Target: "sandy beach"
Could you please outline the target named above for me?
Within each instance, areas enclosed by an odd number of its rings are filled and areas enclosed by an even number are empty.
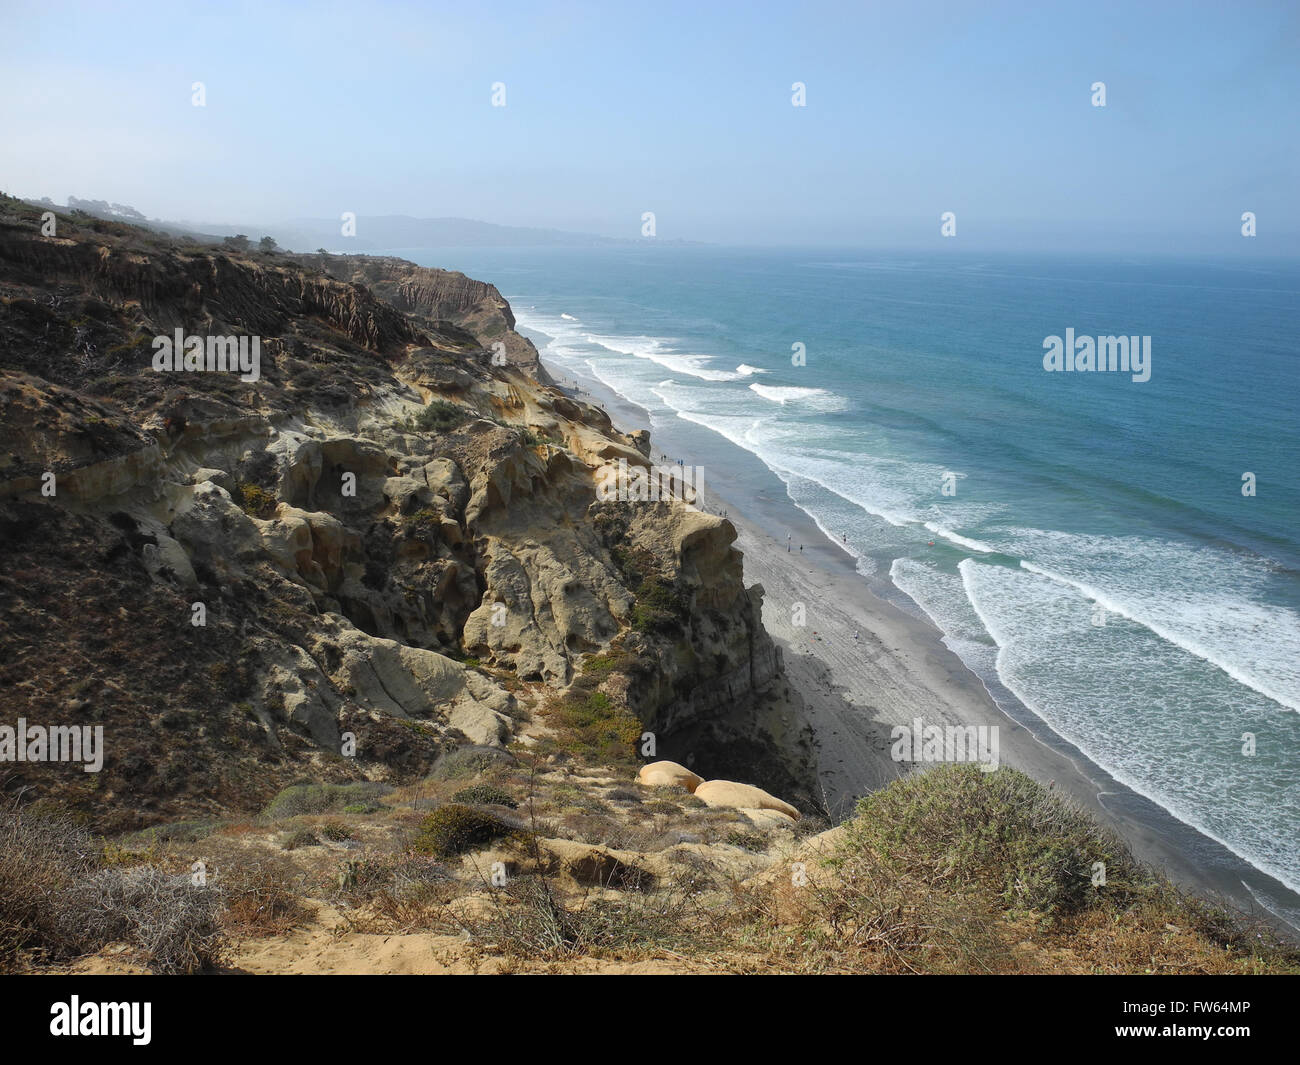
[[[724,513],[737,529],[737,547],[744,552],[745,583],[764,587],[764,625],[783,648],[787,675],[806,703],[807,721],[816,736],[819,780],[825,806],[837,820],[852,812],[854,801],[912,768],[890,759],[891,728],[921,719],[925,725],[997,727],[1000,762],[1057,789],[1119,832],[1141,860],[1159,869],[1183,887],[1296,930],[1295,924],[1276,912],[1296,913],[1299,902],[1285,887],[1116,780],[1017,703],[1007,713],[984,684],[943,641],[943,635],[928,619],[917,617],[875,594],[855,567],[855,560],[788,499],[744,499],[740,506],[728,494],[725,473],[711,469],[702,504],[709,512]],[[623,431],[651,428],[646,412],[595,381],[550,368],[558,382],[604,408]],[[654,446],[654,461],[675,462]],[[798,604],[802,604],[804,625],[795,624]],[[1003,689],[1003,706],[1017,701]]]

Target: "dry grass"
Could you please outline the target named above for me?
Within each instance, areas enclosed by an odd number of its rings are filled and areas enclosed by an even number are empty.
[[[170,874],[148,865],[129,869],[104,868],[66,893],[61,911],[69,941],[77,944],[82,954],[113,942],[126,942],[138,948],[152,971],[166,974],[193,973],[218,965],[225,945],[219,920],[221,898],[217,889],[196,885],[187,874]]]
[[[155,864],[127,865],[131,852],[107,849],[68,814],[55,807],[23,806],[17,797],[0,808],[0,971],[17,971],[40,962],[61,961],[98,950],[112,941],[130,944],[154,972],[189,973],[218,964],[224,946],[217,918],[221,903],[218,892]]]
[[[323,812],[242,832],[156,832],[144,848],[106,847],[64,814],[8,808],[0,812],[0,968],[65,960],[113,941],[129,943],[156,972],[189,972],[218,962],[227,938],[276,937],[310,920],[308,899],[329,900],[345,917],[336,935],[426,933],[458,936],[476,953],[517,969],[648,960],[676,971],[827,973],[1298,973],[1300,953],[1229,910],[1181,894],[1135,862],[1125,848],[1082,812],[1018,773],[947,767],[900,780],[863,801],[854,819],[814,844],[791,832],[757,830],[733,812],[702,807],[680,794],[636,788],[641,801],[618,809],[573,801],[624,785],[588,782],[563,768],[535,761],[531,764],[488,764],[476,780],[458,771],[387,796],[382,809],[333,821]],[[685,836],[717,851],[683,848],[643,869],[635,857],[564,858],[543,841],[555,835],[656,856]],[[351,854],[323,845],[287,854],[279,847],[294,832],[351,837]],[[451,803],[452,797],[500,798],[499,788],[519,798],[519,811]],[[200,853],[210,869],[207,891],[196,891],[183,873]],[[509,880],[494,880],[482,848],[504,848]],[[413,849],[432,824],[441,860]],[[1106,886],[1094,886],[1089,874],[1098,860],[1106,863]]]
[[[653,891],[607,891],[595,889],[577,894],[565,893],[552,877],[535,875],[517,877],[498,889],[484,883],[485,893],[479,906],[442,908],[440,925],[445,931],[466,936],[482,950],[514,959],[555,961],[585,957],[597,958],[620,957],[647,958],[690,951],[697,954],[713,946],[722,947],[709,913],[701,903],[704,877],[686,870],[678,879]]]
[[[301,901],[303,893],[300,874],[296,866],[275,854],[252,856],[241,862],[223,868],[216,877],[226,904],[222,925],[232,935],[240,937],[258,937],[280,935],[300,925],[308,914]]]
[[[69,921],[63,916],[63,898],[74,887],[96,871],[100,845],[84,827],[64,812],[22,807],[16,798],[0,806],[0,972],[12,972],[22,967],[22,952],[32,951],[47,957],[64,957],[74,952],[77,945],[69,936]]]

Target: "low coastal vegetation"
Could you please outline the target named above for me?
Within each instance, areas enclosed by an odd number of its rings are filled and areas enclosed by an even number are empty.
[[[432,400],[415,415],[407,418],[405,425],[408,431],[429,433],[434,432],[446,432],[462,424],[471,417],[470,413],[456,404],[441,400]]]
[[[562,767],[535,755],[467,748],[448,755],[428,779],[403,787],[297,785],[284,790],[254,822],[222,822],[197,838],[192,830],[102,840],[57,806],[8,804],[0,815],[0,970],[69,968],[109,947],[113,965],[180,974],[293,954],[282,938],[289,930],[340,951],[360,941],[417,945],[451,971],[591,971],[637,964],[646,971],[842,973],[1300,973],[1300,952],[1241,914],[1187,896],[1136,863],[1120,841],[1052,791],[1015,771],[949,765],[904,778],[862,800],[854,816],[834,829],[811,817],[792,826],[753,823],[738,811],[707,806],[681,788],[637,784],[630,771],[575,758]]]

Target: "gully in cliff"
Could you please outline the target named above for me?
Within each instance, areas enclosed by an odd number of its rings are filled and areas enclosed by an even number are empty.
[[[153,340],[153,369],[158,372],[205,371],[238,372],[243,382],[256,382],[260,377],[260,336],[186,336],[182,328],[177,327],[173,338],[162,334]]]

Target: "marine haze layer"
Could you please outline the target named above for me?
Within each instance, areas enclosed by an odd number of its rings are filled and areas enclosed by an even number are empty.
[[[387,253],[493,280],[550,365],[598,380],[649,412],[656,446],[706,471],[706,484],[740,506],[777,488],[854,554],[858,570],[875,588],[934,619],[955,651],[1006,703],[1017,702],[1121,781],[1292,889],[1300,889],[1300,545],[1297,533],[1300,262],[1191,262],[1172,259],[940,254],[903,256],[856,251],[609,247],[500,249],[394,248]],[[1151,336],[1151,379],[1136,384],[1129,373],[1044,372],[1044,340],[1071,330],[1078,336]],[[795,344],[804,345],[806,366],[791,365]],[[1242,495],[1245,473],[1254,474],[1256,495]]]

